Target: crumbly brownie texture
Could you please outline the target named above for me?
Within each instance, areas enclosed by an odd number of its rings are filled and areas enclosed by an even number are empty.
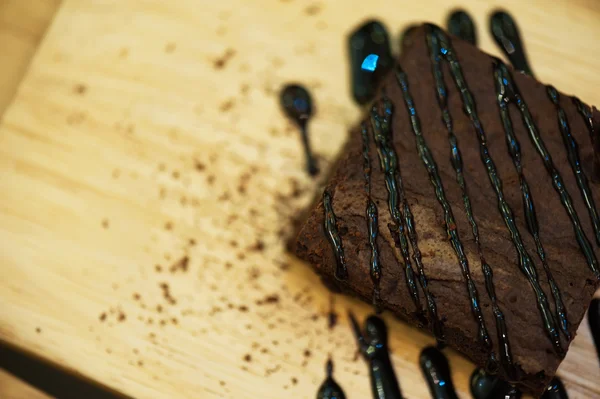
[[[515,383],[520,390],[539,395],[555,373],[583,317],[599,281],[595,261],[598,244],[589,211],[595,207],[586,205],[568,153],[559,125],[559,113],[546,86],[525,75],[498,67],[498,61],[458,38],[450,38],[430,25],[414,29],[405,41],[398,67],[384,79],[376,102],[361,125],[353,131],[325,190],[325,194],[303,225],[297,238],[296,255],[310,263],[328,286],[370,302],[375,301],[405,321],[434,332],[436,324],[442,328],[437,336],[481,366],[489,364],[491,355],[497,359],[501,376]],[[578,108],[572,97],[560,94],[558,101],[568,122],[592,199],[600,199],[599,186],[592,181],[594,152],[591,124],[600,125],[600,114],[596,109]],[[520,157],[511,157],[498,101],[497,87],[511,88],[511,78],[521,94],[545,148],[552,157],[552,165],[542,159],[516,105],[508,107],[514,134],[520,145]],[[438,96],[431,55],[436,46],[450,55],[438,59],[446,89],[447,107],[462,158],[465,192],[457,181],[457,167],[451,161],[451,145]],[[453,79],[458,63],[476,107],[476,114],[485,134],[485,153],[472,116],[464,110],[464,100]],[[507,368],[497,328],[506,327],[513,368]],[[577,240],[573,221],[562,201],[571,202],[586,238]],[[501,195],[492,187],[492,170],[481,161],[488,155],[493,160]],[[514,229],[499,210],[499,196],[513,213]],[[411,269],[407,272],[400,236],[403,224]],[[548,170],[561,176],[568,199],[558,191]],[[416,128],[425,140],[419,144],[414,121],[410,119],[411,99],[420,123]],[[543,290],[552,332],[542,318],[544,304],[535,288]],[[563,332],[556,306],[562,302],[567,321]],[[412,214],[415,236],[410,238],[410,226],[405,225],[407,209]],[[549,283],[550,274],[562,300],[557,302]],[[465,207],[464,193],[470,201],[473,219],[469,220]],[[535,211],[525,211],[524,198],[533,200]],[[494,272],[486,285],[483,262]],[[443,202],[435,191],[436,176],[443,189]],[[527,223],[526,216],[535,214],[539,228]],[[476,242],[471,221],[476,222],[480,247]],[[435,161],[435,169],[425,167],[427,158]],[[436,309],[429,307],[424,283]],[[549,274],[544,269],[539,252],[546,258]],[[584,257],[586,239],[592,252]],[[393,200],[394,189],[399,194],[397,207]],[[489,346],[480,337],[483,326]],[[528,196],[524,196],[523,180],[528,184]],[[467,290],[470,278],[476,290]],[[524,245],[520,256],[518,240]],[[520,158],[521,180],[517,167]],[[460,262],[462,249],[466,259]]]

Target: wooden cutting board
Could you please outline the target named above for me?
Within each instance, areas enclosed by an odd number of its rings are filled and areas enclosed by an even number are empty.
[[[346,34],[368,16],[383,19],[395,37],[407,24],[425,20],[443,24],[450,9],[446,1],[412,2],[370,1],[368,7],[356,0],[323,1],[275,0],[218,2],[139,0],[64,1],[0,127],[0,266],[0,339],[129,395],[142,398],[213,397],[252,398],[313,397],[323,378],[326,355],[331,351],[336,367],[335,376],[351,398],[370,397],[367,368],[355,355],[355,345],[344,313],[349,307],[364,319],[370,307],[348,298],[334,298],[341,321],[331,334],[325,326],[330,294],[308,268],[285,252],[285,241],[291,234],[291,220],[308,204],[322,182],[305,177],[298,134],[282,116],[278,106],[277,91],[285,82],[298,81],[310,86],[319,110],[311,127],[312,140],[323,170],[331,165],[359,111],[350,98],[345,47]],[[481,47],[499,56],[487,33],[487,16],[496,3],[512,11],[520,24],[534,70],[542,80],[599,105],[600,4],[590,1],[521,2],[496,0],[486,4],[472,0],[460,3],[477,18]],[[394,364],[406,397],[426,399],[429,395],[416,363],[421,347],[434,342],[430,337],[389,317]],[[559,371],[572,398],[600,397],[600,370],[585,323]],[[455,382],[461,398],[468,398],[468,378],[474,366],[448,349]]]

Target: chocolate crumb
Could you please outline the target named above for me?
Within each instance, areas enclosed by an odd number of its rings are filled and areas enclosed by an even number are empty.
[[[243,305],[242,305],[238,307],[239,311],[244,312],[248,312],[248,310],[249,310],[247,306]]]
[[[231,49],[227,49],[223,55],[214,61],[214,65],[215,69],[223,69],[226,65],[229,60],[236,54],[235,50]]]
[[[256,242],[253,246],[250,247],[250,250],[255,251],[261,252],[265,249],[265,245],[263,241],[259,239]]]
[[[321,10],[321,6],[318,4],[312,4],[305,8],[305,10],[304,10],[307,15],[312,16],[317,15]]]
[[[157,264],[156,266],[155,264],[155,268],[156,272],[160,272],[162,271],[162,267],[161,266]]]
[[[126,315],[121,310],[118,315],[118,321],[121,322],[125,321],[126,319]]]
[[[298,381],[296,377],[292,377],[291,380],[292,384],[295,385],[299,382]]]
[[[235,104],[234,100],[230,99],[228,99],[228,100],[222,103],[219,107],[220,111],[223,112],[227,112],[232,109]]]
[[[252,356],[250,354],[246,354],[243,359],[245,360],[243,361],[250,362],[252,361]]]
[[[41,333],[41,329],[42,328],[38,327],[35,329],[36,333]]]
[[[195,164],[195,169],[198,171],[204,171],[206,169],[206,165],[203,163],[199,161],[196,161]]]
[[[310,357],[311,355],[311,351],[309,349],[305,349],[303,355],[306,357]]]
[[[175,273],[176,271],[181,270],[182,272],[186,272],[188,271],[189,263],[189,257],[185,256],[175,263],[170,267],[170,271],[171,273]]]
[[[107,317],[107,314],[104,312],[100,314],[99,319],[101,321],[105,321]]]
[[[165,47],[164,51],[166,52],[164,53],[170,54],[174,52],[176,48],[176,44],[172,42],[169,42]]]
[[[139,293],[134,293],[133,296],[134,300],[140,300],[141,296]]]
[[[86,93],[87,89],[87,87],[83,84],[79,83],[74,86],[73,90],[76,94],[80,95],[84,95]]]

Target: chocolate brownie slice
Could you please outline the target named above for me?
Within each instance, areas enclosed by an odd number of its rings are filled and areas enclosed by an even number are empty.
[[[502,62],[429,24],[413,30],[405,41],[400,60],[383,82],[377,98],[361,124],[353,131],[323,194],[298,234],[296,254],[310,263],[329,285],[391,311],[400,318],[432,332],[438,339],[463,353],[475,362],[511,382],[524,391],[539,395],[555,373],[599,284],[600,270],[596,254],[600,239],[600,224],[596,204],[600,189],[592,180],[594,169],[594,147],[600,116],[597,110],[505,66]]]

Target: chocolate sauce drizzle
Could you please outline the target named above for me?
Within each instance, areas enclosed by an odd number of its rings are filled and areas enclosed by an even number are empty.
[[[316,399],[346,399],[345,395],[342,389],[339,385],[333,378],[333,363],[331,359],[328,359],[326,366],[326,378],[320,387],[317,394]]]
[[[377,150],[380,162],[380,167],[384,174],[386,187],[388,192],[388,206],[391,217],[394,223],[390,228],[392,235],[397,234],[397,239],[405,264],[405,274],[407,286],[412,299],[415,305],[417,314],[422,312],[415,274],[410,259],[408,242],[405,234],[407,227],[405,224],[406,210],[410,211],[404,199],[403,189],[397,157],[394,149],[391,143],[391,136],[390,119],[393,112],[392,104],[388,99],[384,99],[383,104],[383,113],[381,116],[376,105],[374,105],[371,111],[371,123],[373,131],[373,135]],[[404,213],[400,210],[400,205],[403,205]]]
[[[348,41],[351,71],[353,97],[358,104],[363,105],[371,101],[376,93],[376,89],[381,79],[392,66],[394,62],[390,47],[389,38],[386,28],[382,23],[376,20],[372,20],[363,24],[353,31],[349,37]]]
[[[600,299],[595,297],[592,301],[588,310],[588,322],[595,345],[598,358],[600,362]]]
[[[541,241],[538,222],[532,194],[530,190],[528,182],[523,173],[520,144],[514,132],[511,118],[509,112],[509,106],[512,101],[520,101],[517,93],[513,92],[514,87],[510,84],[506,84],[505,74],[508,73],[500,65],[501,61],[497,60],[494,63],[494,79],[496,87],[497,100],[504,129],[506,142],[508,150],[519,178],[526,223],[529,232],[534,239],[538,255],[541,261],[554,298],[556,311],[556,317],[565,336],[570,340],[569,325],[565,307],[563,303],[559,289],[553,277],[547,262],[546,254]],[[537,280],[537,273],[533,269],[534,276]]]
[[[349,317],[352,329],[356,338],[360,352],[369,366],[372,394],[375,399],[402,399],[401,390],[390,359],[387,343],[387,328],[384,321],[380,318],[373,315],[368,317],[365,323],[365,328],[366,338],[362,333],[357,321],[353,314],[349,312]]]
[[[568,395],[561,381],[558,377],[554,377],[542,395],[541,399],[568,399]]]
[[[471,310],[475,319],[478,324],[478,334],[479,338],[491,355],[492,360],[494,357],[492,349],[492,343],[488,333],[479,303],[479,299],[477,289],[471,277],[469,265],[459,234],[451,206],[446,197],[441,179],[437,167],[437,165],[421,131],[420,121],[411,95],[409,90],[407,76],[398,64],[395,71],[398,84],[402,91],[406,107],[411,120],[412,130],[414,134],[419,155],[427,171],[437,199],[443,209],[445,226],[447,235],[455,253],[464,279],[471,304]]]
[[[566,114],[564,110],[560,105],[560,99],[559,94],[553,86],[547,86],[547,90],[549,98],[556,107],[559,126],[565,147],[567,151],[567,156],[578,186],[591,219],[595,234],[596,242],[600,245],[600,219],[587,178],[582,168],[579,151],[579,147],[572,134]]]
[[[596,136],[592,113],[588,107],[584,104],[576,97],[571,97],[578,111],[584,120],[589,133],[590,140],[594,150],[594,166],[592,178],[596,182],[600,181],[600,138]]]
[[[464,109],[475,130],[479,143],[481,159],[487,171],[488,177],[497,197],[499,210],[509,231],[514,245],[519,255],[519,267],[526,276],[536,295],[537,302],[545,329],[557,353],[562,356],[564,352],[561,347],[558,332],[545,295],[539,283],[533,262],[525,247],[515,221],[512,210],[504,198],[501,181],[498,175],[497,170],[489,151],[486,135],[478,116],[474,99],[464,78],[461,67],[455,55],[449,39],[441,29],[434,25],[429,25],[429,31],[427,35],[430,40],[436,40],[440,43],[439,53],[434,53],[432,58],[439,57],[449,62],[452,77],[461,95]]]
[[[369,150],[369,145],[368,128],[366,123],[362,123],[361,129],[363,152],[363,170],[365,181],[365,189],[367,197],[366,215],[369,240],[369,244],[371,249],[370,270],[370,274],[373,284],[372,302],[378,314],[381,311],[380,306],[380,290],[381,268],[379,257],[379,252],[377,244],[378,228],[378,210],[371,197],[371,164]]]
[[[472,373],[470,380],[470,390],[474,399],[519,399],[522,395],[520,391],[504,381],[495,376],[490,375],[480,368],[478,368]]]
[[[294,84],[289,84],[284,87],[280,94],[280,101],[284,111],[288,117],[292,119],[300,129],[303,146],[305,154],[307,172],[312,176],[318,175],[319,170],[312,152],[309,139],[307,126],[313,112],[312,100],[308,91],[305,87]]]
[[[427,40],[435,83],[438,103],[442,113],[442,121],[448,131],[448,138],[450,145],[450,159],[456,175],[456,180],[461,190],[465,212],[471,227],[473,237],[476,244],[485,281],[486,290],[491,301],[495,320],[500,352],[500,361],[508,377],[513,379],[515,372],[504,314],[498,305],[493,280],[493,271],[484,256],[477,223],[474,216],[464,174],[464,167],[458,141],[453,129],[453,121],[448,108],[448,93],[440,63],[441,59],[439,55],[441,51],[439,40],[436,35],[428,35]]]
[[[490,24],[492,36],[508,58],[513,66],[518,70],[528,75],[533,76],[532,70],[529,66],[525,53],[523,44],[520,38],[519,31],[515,22],[509,14],[503,11],[495,11],[490,18]]]
[[[337,229],[336,217],[332,205],[332,201],[330,193],[326,190],[323,194],[323,203],[325,215],[324,220],[324,227],[336,258],[336,264],[335,277],[339,280],[346,280],[348,275],[343,246],[342,241]]]
[[[437,399],[458,399],[451,376],[449,363],[443,353],[435,347],[426,347],[421,351],[420,358],[420,364],[422,372],[427,382],[432,398]]]
[[[600,272],[598,268],[598,262],[590,243],[582,227],[577,213],[573,205],[572,199],[557,168],[555,166],[551,156],[539,134],[538,129],[529,110],[516,85],[508,69],[504,63],[499,60],[495,60],[494,65],[494,76],[496,77],[497,93],[507,105],[513,103],[518,107],[530,138],[542,160],[547,171],[551,178],[553,185],[572,223],[576,238],[590,268],[599,279],[600,277]]]
[[[449,15],[447,23],[448,31],[452,34],[474,45],[477,45],[477,37],[476,32],[475,25],[473,20],[468,13],[463,10],[455,10]]]
[[[589,133],[590,139],[593,144],[594,140],[594,129],[593,118],[592,114],[590,110],[586,105],[582,103],[580,99],[576,97],[572,97],[572,100],[581,116],[583,118]]]

